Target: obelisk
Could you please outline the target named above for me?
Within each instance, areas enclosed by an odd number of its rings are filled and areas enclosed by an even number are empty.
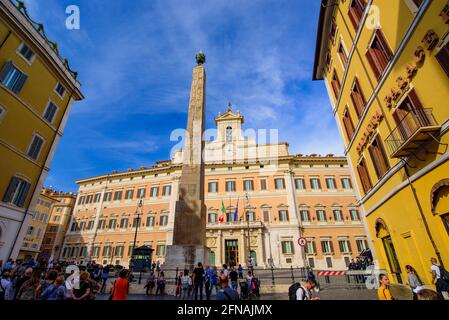
[[[205,105],[206,75],[204,66],[205,60],[205,55],[201,52],[196,55],[197,65],[193,71],[188,114],[188,119],[185,140],[185,146],[183,150],[183,163],[181,177],[179,183],[179,198],[176,204],[173,235],[173,244],[167,247],[166,257],[164,265],[167,268],[178,268],[182,271],[185,267],[190,270],[199,262],[208,265],[210,252],[206,245],[206,210],[204,200],[204,177],[205,173],[204,166],[203,152],[205,144],[203,140],[203,133],[205,129]]]

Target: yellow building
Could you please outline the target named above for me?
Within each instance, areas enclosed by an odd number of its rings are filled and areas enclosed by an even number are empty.
[[[358,189],[359,203],[362,207],[376,257],[382,267],[387,269],[396,283],[407,283],[405,265],[412,265],[426,284],[430,283],[430,257],[436,257],[449,268],[449,154],[448,150],[449,138],[449,34],[448,30],[449,4],[447,0],[361,0],[329,1],[323,0],[320,15],[313,79],[325,81],[335,117],[339,126],[346,148],[346,152]]]
[[[17,258],[26,261],[32,259],[36,260],[40,252],[40,249],[44,236],[46,230],[50,220],[50,216],[53,206],[58,200],[52,197],[43,190],[40,195],[34,210],[31,212],[32,216],[31,220],[29,222],[25,237],[24,237],[22,245]]]
[[[76,79],[76,73],[70,70],[67,61],[58,55],[57,44],[47,39],[42,26],[32,21],[22,3],[18,1],[0,0],[0,260],[17,257],[31,219],[52,160],[74,102],[83,99],[79,83]]]

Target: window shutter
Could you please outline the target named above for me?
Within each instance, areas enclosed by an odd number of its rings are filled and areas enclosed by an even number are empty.
[[[10,183],[6,192],[3,199],[3,202],[8,203],[12,201],[12,199],[14,192],[15,192],[19,182],[19,179],[16,177],[12,177]]]
[[[350,241],[348,239],[347,244],[349,253],[350,252],[352,252],[352,249]]]
[[[332,241],[329,241],[331,252],[334,253],[335,251],[334,250],[334,246]]]
[[[449,78],[449,43],[447,43],[435,56],[437,60]]]
[[[27,182],[24,182],[25,184],[23,191],[19,199],[18,200],[17,206],[19,207],[23,207],[27,197],[29,191],[31,187],[31,184]]]
[[[10,71],[13,66],[13,65],[12,61],[8,61],[4,66],[1,72],[0,73],[0,82],[2,82],[3,83],[7,75]]]
[[[21,73],[21,74],[14,85],[14,87],[12,89],[13,92],[17,94],[18,93],[20,92],[24,85],[28,77],[28,76],[24,75],[26,74]]]

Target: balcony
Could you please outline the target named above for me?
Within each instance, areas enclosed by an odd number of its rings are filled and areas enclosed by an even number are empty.
[[[386,144],[392,158],[399,158],[406,157],[414,153],[422,144],[430,139],[432,134],[440,131],[441,127],[436,121],[432,113],[431,109],[416,109],[413,111],[408,112],[386,140]]]

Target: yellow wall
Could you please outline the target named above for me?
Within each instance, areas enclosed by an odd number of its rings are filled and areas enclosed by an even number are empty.
[[[388,266],[382,241],[376,237],[375,223],[380,218],[385,221],[390,232],[405,279],[405,265],[410,264],[416,268],[421,277],[430,283],[430,257],[436,256],[423,222],[418,205],[408,185],[375,210],[373,210],[386,196],[407,179],[405,170],[401,169],[386,181],[379,182],[367,147],[362,152],[368,167],[369,175],[373,184],[382,187],[366,198],[356,169],[360,156],[356,149],[368,126],[370,119],[377,112],[385,116],[376,130],[383,142],[396,127],[392,114],[394,107],[390,110],[385,106],[384,97],[397,85],[396,80],[399,76],[406,77],[406,66],[413,61],[414,53],[418,46],[423,46],[421,41],[428,30],[432,28],[441,39],[449,29],[439,14],[448,1],[438,0],[432,2],[416,29],[375,99],[368,109],[359,129],[355,134],[353,143],[350,147],[342,121],[342,115],[347,104],[354,124],[357,129],[358,119],[350,95],[353,79],[357,77],[367,102],[378,83],[365,55],[374,31],[364,26],[349,66],[346,81],[343,82],[344,69],[337,54],[339,39],[342,38],[349,54],[356,32],[349,19],[348,10],[351,1],[341,2],[335,13],[336,23],[338,27],[335,44],[331,44],[327,38],[322,41],[328,41],[332,59],[332,65],[329,72],[324,75],[330,89],[330,95],[336,109],[336,117],[342,129],[343,137],[361,194],[364,211],[370,214],[366,220],[377,258],[383,268]],[[415,89],[425,109],[430,108],[437,123],[442,126],[449,118],[449,79],[434,56],[438,49],[429,52],[425,49],[426,57],[425,62],[411,82],[410,87]],[[430,199],[432,187],[441,180],[449,177],[449,164],[446,162],[413,182],[422,211],[429,225],[429,229],[443,258],[443,262],[449,266],[449,237],[440,217],[432,215]],[[372,4],[379,8],[381,29],[394,54],[397,50],[415,16],[403,1],[374,0]],[[423,149],[418,150],[418,157],[422,160],[411,159],[408,170],[411,177],[446,154],[448,150],[443,144],[449,143],[449,134],[445,133],[439,139],[441,144],[433,143],[426,148],[432,153],[428,153]],[[342,96],[338,106],[330,84],[334,67],[342,85]],[[389,157],[389,163],[392,168],[402,160]],[[389,156],[389,152],[385,141],[384,146]]]

